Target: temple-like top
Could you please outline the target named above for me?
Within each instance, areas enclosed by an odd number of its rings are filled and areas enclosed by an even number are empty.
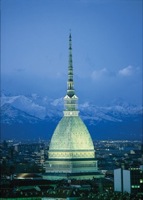
[[[69,58],[68,73],[67,90],[67,94],[64,98],[64,103],[65,107],[64,116],[76,116],[78,115],[77,106],[77,102],[78,98],[75,94],[74,86],[73,75],[73,71],[72,54],[72,39],[71,34],[70,32],[69,39]]]

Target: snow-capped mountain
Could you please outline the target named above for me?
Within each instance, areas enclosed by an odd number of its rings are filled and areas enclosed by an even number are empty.
[[[35,94],[33,94],[30,96],[19,95],[15,96],[8,96],[2,95],[1,98],[1,107],[2,107],[6,104],[8,104],[24,112],[28,113],[28,114],[36,117],[41,119],[45,119],[45,117],[50,116],[48,117],[53,117],[53,116],[56,111],[56,115],[60,115],[59,110],[61,113],[62,103],[62,98],[60,99],[52,100],[47,97],[44,97],[42,98]]]
[[[7,124],[17,123],[22,124],[27,123],[31,123],[33,124],[38,122],[39,120],[39,118],[37,118],[25,112],[14,107],[9,104],[4,104],[1,108],[1,122]]]
[[[46,127],[46,133],[48,130],[48,134],[51,135],[58,122],[63,115],[63,98],[55,99],[54,100],[47,97],[41,97],[36,94],[33,94],[29,96],[20,95],[14,96],[7,96],[3,94],[1,97],[1,118],[2,130],[3,134],[10,134],[11,128],[13,125],[20,124],[23,131],[22,124],[28,127],[32,125],[33,128],[29,128],[27,131],[31,129],[37,135],[42,133],[44,135],[44,127]],[[116,131],[122,133],[130,132],[132,134],[136,133],[141,134],[142,114],[143,114],[141,106],[130,105],[124,102],[115,101],[110,105],[102,106],[97,106],[89,102],[85,102],[79,105],[79,109],[81,118],[83,119],[94,138],[95,131],[96,133],[98,129],[98,135],[100,132],[100,135],[104,134],[105,132],[109,134]],[[36,132],[34,127],[38,127],[37,128]]]
[[[83,117],[83,119],[91,119],[96,121],[100,121],[104,120],[106,121],[121,122],[123,119],[123,117],[126,117],[134,115],[142,114],[142,107],[140,106],[135,106],[125,105],[127,106],[121,105],[105,106],[99,107],[94,105],[88,104],[90,103],[86,103],[82,105],[80,105],[80,107],[81,113]]]
[[[43,119],[45,117],[46,113],[46,108],[44,106],[38,105],[38,104],[34,102],[34,98],[32,101],[32,99],[27,97],[23,95],[13,96],[7,96],[3,95],[1,98],[1,106],[5,105],[5,104],[13,106],[13,107],[25,112],[36,117]]]
[[[9,105],[37,118],[41,119],[45,119],[46,116],[51,117],[62,116],[63,104],[63,98],[55,99],[53,100],[47,97],[40,97],[35,94],[33,94],[30,96],[19,95],[15,96],[8,96],[2,95],[1,98],[1,103],[2,113],[7,111],[5,110],[8,110],[3,108],[4,105]],[[101,120],[118,121],[122,121],[122,115],[129,116],[127,115],[141,114],[142,112],[142,107],[140,106],[135,106],[127,104],[116,102],[119,104],[104,106],[100,107],[90,103],[91,102],[84,102],[86,103],[79,104],[79,108],[81,115],[84,119]]]

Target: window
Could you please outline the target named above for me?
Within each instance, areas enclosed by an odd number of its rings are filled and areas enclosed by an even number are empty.
[[[140,186],[138,185],[133,185],[130,187],[135,188],[140,188]]]

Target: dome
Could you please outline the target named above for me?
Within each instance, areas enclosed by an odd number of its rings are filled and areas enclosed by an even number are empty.
[[[70,158],[77,157],[94,157],[94,148],[92,140],[90,135],[85,125],[79,116],[64,116],[58,124],[54,132],[50,143],[49,150],[49,157],[53,158],[54,157],[66,157]]]

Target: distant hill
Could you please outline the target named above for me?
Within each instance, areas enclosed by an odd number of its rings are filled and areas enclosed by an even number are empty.
[[[7,96],[3,94],[1,97],[1,138],[4,139],[39,139],[37,138],[49,139],[51,136],[58,122],[63,116],[63,98],[53,100],[47,97],[41,97],[35,94],[30,96],[19,95],[15,96]],[[86,102],[79,105],[80,115],[83,120],[87,126],[90,132],[93,139],[118,139],[137,140],[141,140],[142,134],[142,118],[143,114],[141,106],[131,105],[127,103],[119,101],[115,101],[111,103],[112,105],[101,106],[97,106],[90,102]]]

